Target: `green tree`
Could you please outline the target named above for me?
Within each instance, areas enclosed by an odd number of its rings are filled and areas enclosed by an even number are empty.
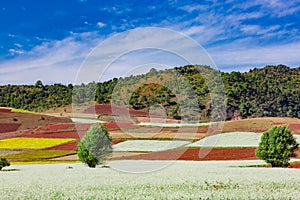
[[[0,158],[0,170],[4,167],[9,166],[10,166],[9,160],[8,162],[7,159],[3,158]]]
[[[109,155],[112,152],[111,139],[108,132],[106,127],[103,124],[101,127],[97,126],[92,126],[82,138],[78,144],[78,156],[79,160],[83,162],[89,166],[89,167],[94,168],[99,164],[102,164],[103,162]]]
[[[272,166],[273,167],[288,167],[290,158],[291,157],[295,156],[295,155],[294,151],[298,148],[299,144],[296,141],[296,140],[291,133],[290,129],[286,126],[274,126],[273,128],[268,131],[263,133],[259,146],[256,151],[256,156]]]

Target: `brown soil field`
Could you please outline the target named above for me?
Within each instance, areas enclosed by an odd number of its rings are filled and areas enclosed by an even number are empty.
[[[271,126],[285,124],[291,126],[291,130],[293,134],[300,134],[300,128],[296,128],[300,125],[300,119],[294,118],[283,118],[268,117],[264,118],[252,118],[233,121],[229,121],[225,122],[224,126],[222,131],[225,132],[242,131],[257,132],[263,132],[268,130],[273,127]]]
[[[300,134],[300,119],[292,118],[270,118],[257,118],[245,119],[233,121],[228,121],[224,122],[223,128],[217,125],[208,126],[192,127],[175,128],[163,127],[165,128],[157,127],[138,127],[134,129],[118,130],[110,130],[110,133],[113,138],[134,139],[171,139],[196,140],[202,139],[204,137],[208,134],[216,133],[214,131],[221,132],[264,132],[270,129],[272,126],[285,124],[289,126],[293,134]]]
[[[64,123],[69,123],[73,122],[69,118],[57,117],[42,115],[38,114],[20,113],[10,113],[0,112],[0,123],[16,123],[21,124],[18,130],[34,129],[38,127],[47,125],[51,124]]]

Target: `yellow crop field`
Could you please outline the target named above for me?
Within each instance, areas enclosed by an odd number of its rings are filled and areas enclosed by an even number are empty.
[[[11,112],[16,113],[22,113],[35,114],[39,114],[37,112],[25,110],[23,109],[12,109]]]
[[[9,138],[11,139],[6,139],[0,140],[0,148],[7,149],[41,149],[59,145],[65,143],[73,141],[75,141],[75,139],[73,138]]]

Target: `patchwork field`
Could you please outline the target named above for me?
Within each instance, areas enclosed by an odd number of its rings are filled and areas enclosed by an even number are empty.
[[[199,161],[208,160],[248,160],[257,159],[255,155],[255,149],[260,141],[261,133],[266,130],[275,125],[287,124],[295,135],[299,142],[300,124],[300,119],[278,118],[261,118],[232,121],[225,122],[222,131],[219,127],[209,123],[201,123],[192,125],[188,124],[182,124],[177,120],[165,120],[164,124],[158,123],[163,120],[148,118],[145,112],[140,112],[130,111],[137,124],[130,122],[117,122],[113,121],[116,116],[109,116],[112,114],[111,105],[103,105],[95,104],[95,111],[109,121],[105,122],[111,136],[114,149],[112,159],[147,160],[195,160]],[[22,156],[24,161],[47,160],[55,159],[62,160],[77,160],[76,151],[78,142],[92,124],[101,120],[94,119],[80,118],[79,113],[77,118],[53,117],[19,110],[0,108],[0,155],[5,156],[10,159],[19,161]],[[81,110],[87,115],[93,111],[94,107],[87,107]],[[210,135],[216,130],[224,133],[216,135]],[[72,115],[72,111],[69,107],[66,112]],[[116,107],[115,109],[119,112],[125,111]]]
[[[0,156],[9,159],[12,163],[11,167],[6,167],[0,171],[1,177],[0,187],[1,199],[123,199],[215,199],[296,199],[300,196],[299,187],[299,176],[300,160],[294,160],[289,169],[276,169],[264,167],[265,163],[257,159],[255,155],[255,149],[260,141],[261,133],[276,125],[287,124],[300,143],[300,120],[284,118],[268,118],[250,119],[225,122],[222,130],[217,126],[207,123],[203,123],[191,126],[187,124],[180,124],[175,120],[167,120],[165,124],[158,124],[158,120],[151,120],[143,113],[136,113],[136,124],[131,122],[114,122],[114,117],[110,115],[109,106],[96,106],[97,112],[103,114],[111,137],[114,150],[104,169],[100,165],[95,169],[91,169],[77,162],[77,143],[96,119],[91,120],[78,116],[74,123],[70,118],[56,117],[23,112],[14,114],[10,110],[0,109]],[[85,114],[90,116],[91,108],[86,108]],[[212,134],[217,130],[220,134]],[[69,116],[75,116],[69,111]],[[299,148],[296,153],[300,156]],[[32,124],[29,123],[32,116]]]

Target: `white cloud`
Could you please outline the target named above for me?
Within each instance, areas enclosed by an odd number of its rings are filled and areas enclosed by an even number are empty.
[[[94,47],[102,40],[97,34],[88,32],[90,33],[75,34],[60,41],[54,40],[55,41],[44,42],[40,45],[35,47],[30,51],[26,52],[18,52],[18,50],[11,49],[10,52],[16,54],[16,53],[23,54],[11,59],[7,60],[0,63],[0,84],[15,84],[34,83],[37,79],[41,79],[46,83],[55,83],[53,82],[69,83],[74,82],[78,68],[79,68],[82,62],[91,50]]]
[[[180,8],[183,10],[184,10],[188,12],[199,11],[203,11],[207,9],[208,7],[204,5],[193,5],[195,6],[190,5],[186,5]]]
[[[241,46],[238,44],[231,43],[233,44],[219,46],[216,48],[211,48],[207,50],[218,66],[222,69],[222,67],[228,67],[229,71],[234,70],[242,70],[246,65],[247,69],[255,67],[261,67],[272,64],[275,65],[280,64],[284,64],[288,66],[295,67],[300,66],[299,51],[300,53],[300,42],[296,43],[271,45],[262,47],[252,46],[253,47],[245,46]],[[240,68],[234,68],[238,66]]]
[[[24,46],[22,44],[16,43],[14,45],[19,48],[22,48]]]
[[[97,22],[97,26],[100,28],[102,28],[106,26],[106,24],[102,22]]]
[[[10,56],[20,55],[25,53],[25,51],[18,49],[9,49],[9,52]]]
[[[180,34],[167,29],[148,28],[144,28],[118,34],[101,43],[89,56],[82,67],[77,80],[77,83],[103,80],[104,76],[106,80],[109,74],[110,78],[125,76],[129,70],[133,74],[132,68],[139,66],[145,67],[149,65],[153,66],[153,62],[161,66],[172,67],[190,64],[205,64],[214,66],[204,50],[193,41]],[[145,74],[148,71],[144,71]]]

